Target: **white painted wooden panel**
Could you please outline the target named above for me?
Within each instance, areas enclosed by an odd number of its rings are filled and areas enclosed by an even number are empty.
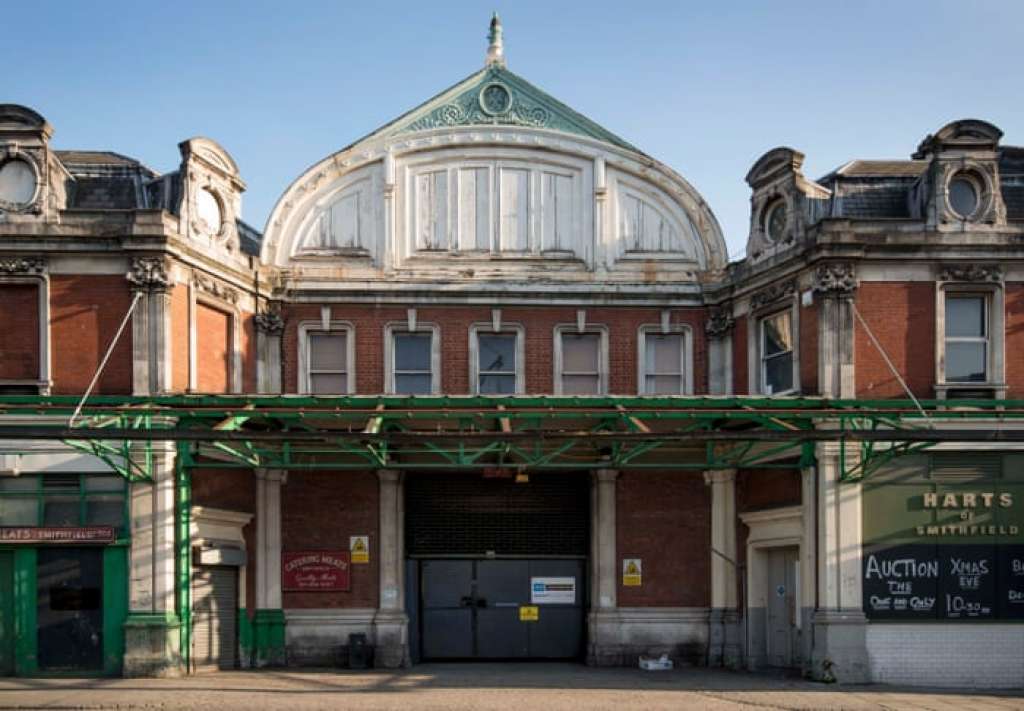
[[[448,185],[447,171],[441,170],[416,175],[416,249],[430,250],[447,249]]]
[[[573,228],[577,207],[574,203],[573,175],[544,171],[541,177],[541,250],[559,251],[572,250],[574,245],[578,240]]]
[[[500,251],[526,251],[529,247],[529,171],[524,169],[501,167],[499,171],[500,195]]]
[[[490,192],[489,169],[485,167],[461,168],[458,173],[458,243],[460,251],[479,250],[491,250],[490,229]]]

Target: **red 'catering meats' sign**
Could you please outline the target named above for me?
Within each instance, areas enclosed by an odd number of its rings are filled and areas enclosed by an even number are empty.
[[[350,555],[348,551],[302,551],[302,552],[282,552],[282,589],[286,591],[350,591]]]

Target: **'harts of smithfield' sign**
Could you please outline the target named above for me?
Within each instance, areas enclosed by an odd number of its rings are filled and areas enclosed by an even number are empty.
[[[918,536],[1016,536],[1020,528],[1016,525],[997,525],[989,523],[977,522],[975,518],[976,513],[996,509],[1011,509],[1014,505],[1013,493],[1009,492],[949,492],[945,493],[927,492],[923,494],[923,509],[928,510],[958,512],[959,520],[953,523],[920,525],[914,527]]]

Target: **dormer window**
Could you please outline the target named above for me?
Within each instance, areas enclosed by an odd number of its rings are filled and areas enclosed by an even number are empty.
[[[978,181],[968,173],[961,172],[954,175],[948,185],[948,200],[951,210],[963,219],[970,219],[976,212],[980,203],[981,190]]]
[[[766,236],[771,242],[776,243],[782,240],[784,236],[787,222],[787,209],[785,201],[782,198],[774,200],[765,211],[765,215],[763,228]]]

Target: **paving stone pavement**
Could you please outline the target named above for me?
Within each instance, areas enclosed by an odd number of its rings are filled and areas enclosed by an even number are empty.
[[[398,709],[405,711],[424,709],[508,709],[519,711],[658,709],[909,709],[935,711],[970,709],[1024,709],[1024,689],[996,692],[964,690],[911,689],[888,686],[829,686],[794,678],[702,669],[683,669],[665,672],[644,672],[637,669],[595,669],[573,664],[487,664],[452,665],[426,664],[395,672],[379,672],[272,670],[224,672],[173,679],[0,679],[0,708],[97,709],[128,708],[151,709],[348,709]]]

